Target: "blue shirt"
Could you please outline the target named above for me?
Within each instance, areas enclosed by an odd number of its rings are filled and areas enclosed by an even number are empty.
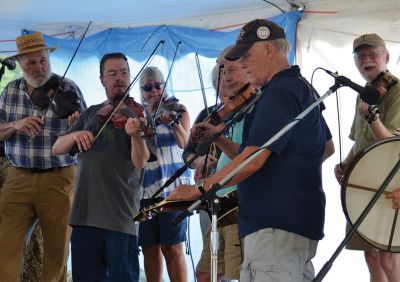
[[[184,165],[182,154],[183,150],[177,145],[174,133],[172,127],[169,125],[161,124],[156,127],[156,135],[157,161],[146,163],[143,185],[144,190],[142,198],[147,199],[151,198],[166,181],[180,168]],[[158,196],[166,198],[174,188],[182,184],[192,184],[192,171],[188,169],[170,185],[163,190]]]
[[[4,141],[5,151],[5,155],[12,164],[17,167],[47,169],[45,168],[68,166],[75,163],[74,158],[68,154],[60,156],[53,155],[51,151],[54,143],[59,136],[65,134],[68,127],[67,119],[60,119],[49,107],[44,119],[44,124],[38,134],[31,141],[25,133],[17,132]],[[25,79],[21,78],[10,82],[4,89],[0,97],[0,123],[7,123],[28,117],[37,116],[42,117],[45,111],[39,111],[32,102],[27,92],[27,85]],[[77,85],[68,79],[64,79],[62,86],[64,90],[70,90],[75,92],[79,96],[83,108],[87,108],[81,92]]]
[[[323,235],[325,197],[322,187],[321,167],[326,137],[326,126],[318,106],[277,141],[269,146],[272,153],[261,169],[238,185],[239,215],[239,235],[242,237],[264,228],[276,228],[301,235],[314,240],[322,239]],[[242,149],[246,146],[261,146],[298,115],[315,100],[308,85],[301,78],[300,70],[296,65],[277,74],[265,85],[262,96],[255,106],[253,111],[245,117]]]

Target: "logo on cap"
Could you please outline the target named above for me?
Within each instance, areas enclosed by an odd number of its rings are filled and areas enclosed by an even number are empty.
[[[268,27],[264,26],[260,26],[257,30],[257,32],[256,32],[258,37],[263,40],[266,39],[270,36],[270,31]]]
[[[239,34],[237,40],[242,40],[246,33],[246,30],[242,29]]]

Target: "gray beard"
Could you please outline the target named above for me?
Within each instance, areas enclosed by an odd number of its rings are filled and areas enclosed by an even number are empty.
[[[39,83],[34,79],[29,76],[22,70],[24,79],[25,79],[27,83],[31,86],[35,88],[38,88],[44,85],[50,78],[52,73],[50,65],[48,71],[46,74],[44,79]]]

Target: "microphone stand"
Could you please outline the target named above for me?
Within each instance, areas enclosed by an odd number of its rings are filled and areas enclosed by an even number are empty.
[[[263,150],[268,148],[271,144],[275,142],[297,124],[301,120],[306,116],[325,99],[331,94],[335,92],[339,88],[343,86],[340,82],[335,79],[335,84],[329,88],[327,92],[310,105],[292,121],[284,127],[267,141],[260,149],[252,154],[229,173],[222,179],[218,182],[211,185],[210,189],[203,194],[190,206],[186,210],[181,212],[172,222],[176,224],[178,223],[188,216],[192,215],[192,212],[202,204],[204,204],[207,200],[211,200],[217,198],[216,192],[217,192],[237,174],[241,169],[245,167],[259,155]],[[218,247],[218,243],[212,240],[219,239],[214,237],[210,241],[211,248]],[[216,222],[217,218],[212,215],[212,228],[217,226]],[[216,282],[216,268],[214,273],[212,273],[212,281]],[[211,259],[217,258],[217,256],[214,257],[215,250],[211,249]],[[212,261],[212,270],[214,270],[213,267],[215,261]]]

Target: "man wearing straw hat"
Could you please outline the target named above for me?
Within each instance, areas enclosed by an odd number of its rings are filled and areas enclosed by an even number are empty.
[[[52,73],[48,54],[57,48],[47,46],[41,33],[20,35],[16,40],[18,53],[10,58],[18,61],[23,73],[23,77],[10,82],[4,89],[0,97],[0,139],[5,141],[5,155],[12,165],[2,191],[0,201],[0,281],[19,281],[20,277],[24,240],[37,219],[41,225],[44,241],[44,264],[40,281],[66,281],[66,266],[70,234],[68,219],[71,206],[76,168],[73,156],[68,155],[54,156],[51,151],[52,147],[58,136],[65,133],[69,124],[77,117],[78,113],[71,112],[69,116],[60,116],[48,99],[54,89],[47,91],[43,94],[39,90],[51,80],[61,83],[60,90],[56,95],[66,95],[74,97],[82,110],[86,107],[82,94],[74,82]]]

